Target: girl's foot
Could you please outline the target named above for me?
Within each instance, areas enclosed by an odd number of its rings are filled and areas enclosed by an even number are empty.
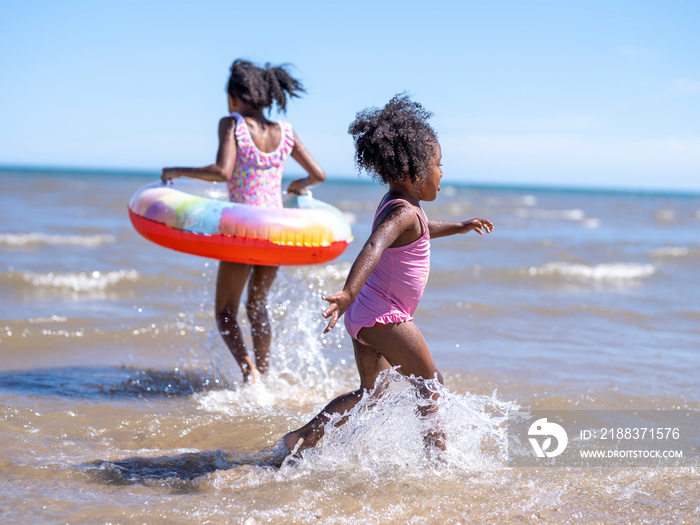
[[[300,461],[301,456],[298,452],[300,447],[303,442],[303,438],[300,438],[294,447],[290,448],[285,442],[285,438],[282,438],[272,449],[272,455],[268,462],[269,465],[280,468],[287,458],[293,458]]]
[[[251,384],[255,383],[260,379],[261,375],[259,371],[252,365],[248,370],[243,372],[243,379],[244,383]]]

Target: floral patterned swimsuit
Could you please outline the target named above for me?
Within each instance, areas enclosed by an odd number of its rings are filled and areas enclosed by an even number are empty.
[[[237,123],[235,133],[237,144],[236,161],[232,176],[228,183],[229,197],[232,202],[271,208],[282,208],[281,187],[281,180],[286,161],[294,146],[294,137],[291,124],[283,121],[278,121],[281,131],[281,137],[280,144],[273,152],[267,153],[260,151],[253,141],[246,120],[239,114],[234,112],[230,115],[235,118]]]

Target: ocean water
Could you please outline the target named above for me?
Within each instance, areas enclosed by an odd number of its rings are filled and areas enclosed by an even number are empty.
[[[355,241],[337,261],[321,266],[282,268],[269,300],[274,333],[271,374],[256,385],[246,386],[218,335],[212,315],[216,262],[151,245],[132,229],[125,209],[131,194],[157,174],[102,173],[0,169],[0,457],[0,520],[4,523],[487,523],[530,522],[692,523],[700,521],[698,466],[666,468],[517,468],[508,466],[507,415],[510,409],[585,410],[700,410],[700,195],[686,195],[458,186],[445,177],[438,200],[424,205],[428,217],[452,220],[484,216],[496,225],[491,235],[469,234],[433,240],[431,277],[415,318],[445,378],[439,416],[447,437],[447,449],[440,462],[426,455],[420,438],[427,423],[417,416],[415,384],[394,371],[383,378],[383,394],[365,397],[344,427],[331,427],[321,445],[279,468],[269,466],[270,447],[286,432],[304,423],[337,394],[357,387],[351,341],[341,326],[324,336],[321,295],[339,289],[369,230],[383,187],[373,182],[331,181],[315,189],[314,195],[340,208],[352,222]]]

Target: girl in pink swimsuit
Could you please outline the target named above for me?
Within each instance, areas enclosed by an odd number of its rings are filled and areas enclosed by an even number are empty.
[[[303,145],[289,123],[283,121],[273,122],[264,117],[263,111],[276,103],[279,110],[285,111],[288,98],[296,97],[305,89],[282,67],[259,67],[247,61],[238,59],[233,63],[227,89],[230,116],[223,117],[219,123],[219,145],[215,164],[200,168],[164,168],[161,177],[164,183],[173,178],[184,176],[215,182],[227,182],[231,201],[257,206],[272,208],[282,208],[281,181],[286,160],[291,155],[309,175],[305,178],[292,181],[286,192],[298,194],[304,193],[307,186],[323,182],[327,176]],[[243,264],[222,261],[219,265],[216,288],[215,313],[219,330],[225,342],[242,370],[244,381],[254,381],[269,369],[271,333],[265,300],[277,273],[278,267]],[[248,288],[246,310],[251,326],[255,355],[255,364],[250,360],[237,319],[240,298],[247,282]]]
[[[274,461],[278,462],[288,455],[312,447],[323,437],[324,427],[333,414],[347,414],[366,392],[371,391],[380,372],[395,366],[404,375],[444,382],[422,335],[413,322],[413,315],[421,298],[429,274],[430,239],[473,231],[480,234],[492,232],[493,226],[489,220],[477,218],[462,222],[448,222],[427,220],[420,206],[420,201],[433,201],[437,196],[442,175],[441,164],[441,149],[434,131],[426,121],[432,115],[406,96],[396,95],[383,109],[371,108],[359,113],[349,129],[355,143],[357,165],[390,187],[378,209],[371,234],[351,268],[343,290],[322,298],[331,304],[323,314],[329,321],[324,333],[332,329],[341,315],[345,314],[345,325],[352,338],[360,380],[360,388],[335,398],[305,426],[284,436],[276,449]],[[444,449],[444,437],[437,427],[425,436],[426,446]],[[437,399],[437,393],[423,382],[421,393],[426,398]],[[436,412],[435,403],[421,410],[426,414]]]

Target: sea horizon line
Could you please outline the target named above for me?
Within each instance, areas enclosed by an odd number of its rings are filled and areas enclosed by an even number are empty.
[[[593,194],[606,194],[696,198],[700,196],[700,189],[674,189],[635,187],[610,187],[540,183],[531,183],[514,181],[508,182],[492,182],[455,180],[442,184],[446,186],[478,190],[543,192],[548,193],[563,192]],[[152,177],[157,179],[160,175],[160,170],[156,169],[136,168],[115,168],[80,166],[61,166],[10,164],[0,164],[0,176],[5,172],[17,173],[64,174],[95,176],[105,176]],[[368,174],[361,175],[357,174],[330,174],[325,183],[377,184]],[[304,175],[301,173],[285,173],[284,180],[295,178]]]

